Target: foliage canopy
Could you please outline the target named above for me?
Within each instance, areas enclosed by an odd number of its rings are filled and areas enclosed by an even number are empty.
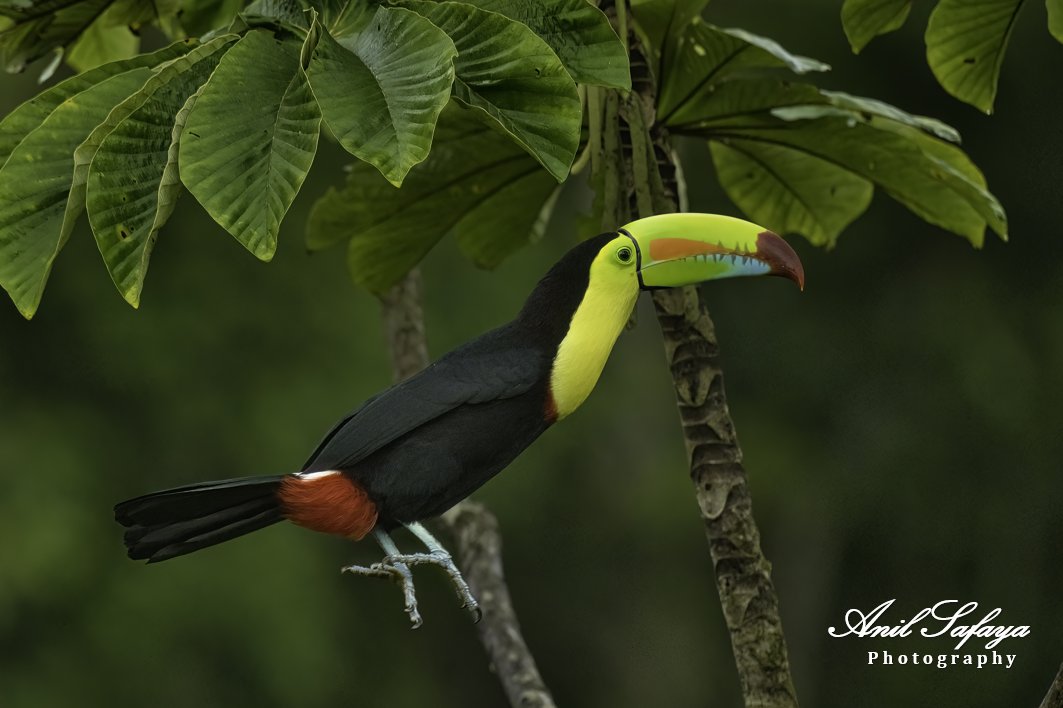
[[[600,10],[584,0],[399,0],[387,4],[358,0],[258,0],[245,7],[240,1],[0,0],[2,60],[10,71],[53,52],[82,72],[45,90],[0,121],[0,282],[26,318],[35,314],[53,262],[84,211],[114,285],[130,304],[138,306],[153,245],[185,188],[219,224],[262,261],[273,257],[281,224],[313,163],[321,127],[357,160],[343,185],[324,194],[314,207],[306,235],[311,250],[346,242],[352,278],[375,293],[401,279],[443,236],[453,233],[473,263],[490,268],[541,233],[558,190],[589,148],[586,93],[630,89],[627,48]],[[633,3],[633,27],[648,51],[659,90],[655,119],[673,133],[706,141],[725,193],[754,221],[828,246],[866,209],[876,186],[925,220],[981,245],[986,227],[1006,236],[1004,212],[949,126],[874,100],[821,89],[799,78],[830,69],[821,62],[789,53],[772,40],[702,21],[703,0],[644,0]],[[176,41],[145,55],[122,33],[151,22]],[[858,14],[863,40],[894,25],[906,10],[898,6],[889,20],[883,8]]]
[[[943,88],[955,97],[988,113],[992,112],[1001,66],[1016,21],[1026,0],[939,0],[931,13],[925,35],[928,65]],[[903,26],[911,8],[911,0],[845,0],[842,10],[842,23],[854,53],[858,53],[876,36],[894,31]],[[1063,0],[1045,0],[1048,16],[1048,29],[1055,38],[1063,43]]]

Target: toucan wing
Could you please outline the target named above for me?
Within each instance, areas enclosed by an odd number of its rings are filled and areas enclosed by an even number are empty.
[[[462,405],[481,403],[515,397],[530,390],[544,371],[543,354],[536,350],[508,343],[504,330],[494,331],[446,355],[419,373],[373,397],[339,421],[319,444],[304,466],[304,472],[350,468],[377,450],[425,424]]]

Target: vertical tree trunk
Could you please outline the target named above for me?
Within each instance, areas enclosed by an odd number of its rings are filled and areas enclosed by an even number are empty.
[[[675,389],[695,492],[708,540],[724,617],[728,627],[746,706],[797,706],[775,589],[770,576],[771,566],[762,552],[739,445],[726,401],[718,346],[712,321],[695,288],[655,293],[654,301]]]
[[[771,567],[761,549],[740,448],[727,405],[714,325],[696,287],[654,292],[653,298],[675,391],[696,496],[709,543],[722,608],[729,632],[746,707],[792,708],[797,706],[777,600],[770,574]],[[655,122],[656,84],[635,33],[627,35],[631,50],[632,92],[625,96],[601,89],[589,104],[593,178],[599,188],[621,185],[624,198],[603,204],[603,229],[613,230],[630,219],[683,210],[684,184],[666,130]],[[602,8],[619,17],[618,27],[626,27],[627,0]]]
[[[534,658],[523,638],[517,617],[511,602],[502,567],[502,542],[496,518],[487,508],[476,502],[464,501],[445,514],[441,522],[456,542],[456,561],[481,607],[484,616],[477,625],[478,634],[488,656],[492,670],[497,674],[512,708],[555,708],[554,702],[538,671]],[[391,357],[394,381],[402,381],[426,367],[429,361],[421,293],[422,283],[419,270],[415,268],[381,298],[382,315]]]

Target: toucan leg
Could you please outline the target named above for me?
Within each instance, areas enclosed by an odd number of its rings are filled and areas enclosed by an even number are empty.
[[[414,629],[421,627],[422,621],[418,606],[412,574],[407,563],[403,562],[401,554],[398,548],[387,532],[380,529],[374,529],[372,533],[375,539],[387,556],[381,563],[376,563],[368,567],[355,565],[344,567],[340,571],[364,576],[390,578],[397,580],[402,588],[404,596],[405,608]]]
[[[468,585],[461,572],[457,567],[450,554],[434,536],[423,526],[416,521],[405,525],[415,536],[423,542],[431,553],[425,554],[411,554],[400,557],[410,565],[425,564],[431,564],[439,566],[448,574],[462,603],[463,608],[467,609],[473,616],[475,622],[479,622],[482,616],[482,612]]]

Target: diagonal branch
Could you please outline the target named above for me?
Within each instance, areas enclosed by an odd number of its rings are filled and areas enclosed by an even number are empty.
[[[524,641],[503,574],[501,551],[502,542],[496,519],[486,507],[476,502],[464,501],[445,514],[440,522],[456,540],[456,561],[481,607],[484,616],[477,626],[480,640],[513,708],[554,708],[555,704],[539,673],[533,656]],[[422,370],[429,363],[421,294],[421,279],[419,270],[415,268],[381,298],[381,306],[395,380],[400,381]]]
[[[539,673],[533,657],[522,636],[503,573],[501,550],[502,540],[495,516],[481,503],[466,500],[446,513],[442,520],[457,542],[457,560],[483,610],[484,618],[477,626],[480,640],[513,708],[555,708],[555,704]]]
[[[1039,708],[1063,708],[1063,666],[1062,664]]]

